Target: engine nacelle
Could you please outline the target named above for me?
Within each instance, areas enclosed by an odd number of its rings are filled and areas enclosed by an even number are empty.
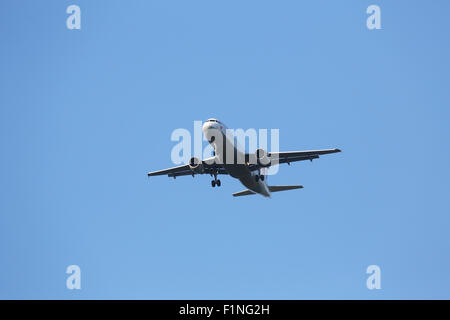
[[[270,166],[271,162],[270,158],[267,154],[267,152],[263,149],[257,149],[255,153],[256,155],[257,161],[260,166],[265,167]]]
[[[204,169],[202,161],[195,157],[192,157],[189,161],[189,166],[191,170],[195,173],[199,173],[200,174],[204,172]]]

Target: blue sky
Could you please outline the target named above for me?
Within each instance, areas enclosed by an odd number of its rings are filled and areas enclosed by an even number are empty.
[[[149,1],[8,1],[0,3],[0,89],[0,196],[0,298],[65,299],[117,298],[160,299],[369,299],[450,298],[449,167],[450,46],[448,17],[449,1]],[[147,179],[146,172],[171,166],[171,132],[177,128],[193,129],[193,120],[216,117],[232,128],[279,128],[281,150],[340,148],[343,153],[282,167],[278,174],[269,178],[272,184],[303,184],[305,189],[274,194],[273,198],[253,197],[232,198],[231,194],[244,189],[236,180],[224,176],[221,189],[211,189],[209,176]],[[66,290],[67,265],[78,264],[82,271],[82,290]],[[367,30],[365,9],[373,3],[381,7],[382,30]],[[82,11],[81,31],[66,29],[66,7],[77,3]],[[381,266],[381,290],[366,289],[366,267],[373,264]]]

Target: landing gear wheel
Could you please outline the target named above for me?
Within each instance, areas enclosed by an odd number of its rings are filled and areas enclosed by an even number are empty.
[[[221,182],[222,181],[218,180],[217,179],[216,184],[219,188],[221,186]]]
[[[265,177],[266,176],[262,175],[260,177],[261,181],[264,181]]]
[[[216,181],[214,180],[211,181],[211,186],[214,187],[216,186]]]
[[[255,175],[255,181],[258,182],[259,180],[259,175]]]

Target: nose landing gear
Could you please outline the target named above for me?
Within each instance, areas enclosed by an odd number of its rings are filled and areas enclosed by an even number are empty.
[[[217,185],[217,187],[220,187],[221,186],[221,182],[218,178],[217,180],[217,173],[214,173],[214,180],[211,181],[211,186],[214,187]]]

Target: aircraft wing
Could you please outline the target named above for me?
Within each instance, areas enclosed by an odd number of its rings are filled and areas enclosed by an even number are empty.
[[[209,158],[202,161],[203,171],[193,171],[188,164],[178,166],[166,169],[150,172],[148,173],[148,177],[152,176],[165,175],[169,177],[173,177],[190,175],[194,176],[196,174],[214,174],[215,171],[219,174],[228,174],[223,167],[218,165],[214,162],[214,158]]]
[[[318,159],[320,155],[335,153],[342,151],[339,149],[323,149],[321,150],[295,151],[283,152],[272,152],[268,153],[269,156],[275,164],[278,163],[280,164],[285,163],[289,163],[298,161]]]

